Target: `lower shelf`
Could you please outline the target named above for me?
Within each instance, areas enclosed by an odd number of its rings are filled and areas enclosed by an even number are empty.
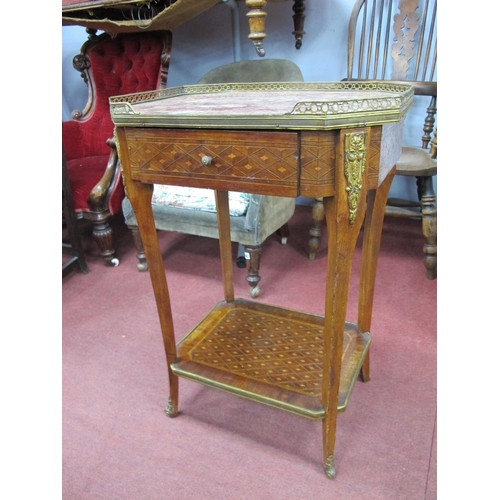
[[[322,399],[324,317],[240,299],[229,303],[221,302],[177,345],[178,361],[171,366],[173,372],[179,376],[271,406],[313,419],[322,419],[325,415]],[[360,332],[353,323],[345,323],[341,377],[338,404],[338,412],[344,411],[371,341],[370,333]]]

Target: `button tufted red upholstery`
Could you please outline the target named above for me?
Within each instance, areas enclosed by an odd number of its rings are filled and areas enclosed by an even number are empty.
[[[106,263],[115,266],[120,262],[115,255],[109,218],[122,210],[122,201],[125,196],[117,153],[112,140],[108,146],[107,141],[113,138],[113,125],[110,114],[109,100],[111,96],[150,91],[165,87],[171,47],[171,31],[121,34],[113,37],[108,34],[94,35],[82,46],[81,52],[73,60],[73,66],[81,73],[89,88],[89,98],[83,112],[73,111],[73,119],[62,123],[62,139],[66,158],[69,181],[74,201],[75,211],[93,223],[93,236]]]
[[[108,98],[112,96],[153,90],[159,88],[161,72],[161,59],[164,46],[162,39],[157,33],[136,33],[132,34],[119,35],[115,38],[105,35],[86,43],[81,52],[86,55],[90,63],[90,83],[93,95],[90,109],[86,116],[63,123],[63,144],[67,158],[70,183],[73,193],[76,212],[84,212],[89,210],[87,199],[92,189],[103,176],[111,150],[105,141],[113,136],[113,125],[110,115]],[[124,195],[121,177],[116,184],[109,199],[109,209],[112,215],[121,209],[121,203]]]

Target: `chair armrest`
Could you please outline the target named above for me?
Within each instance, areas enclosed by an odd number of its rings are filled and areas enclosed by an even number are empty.
[[[118,157],[115,140],[114,138],[110,138],[105,142],[111,149],[106,169],[103,176],[92,190],[87,200],[90,210],[96,212],[103,212],[107,210],[109,199],[119,178],[120,174],[119,162]]]

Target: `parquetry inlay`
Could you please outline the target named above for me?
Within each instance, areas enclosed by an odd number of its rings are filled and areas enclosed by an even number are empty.
[[[321,396],[321,388],[323,353],[323,328],[298,321],[285,320],[260,312],[231,310],[223,319],[190,353],[190,357],[193,361],[262,382],[267,383],[300,393],[316,397]]]
[[[188,174],[193,173],[202,174],[210,172],[209,168],[217,167],[217,175],[224,176],[251,176],[256,179],[265,180],[296,181],[297,169],[296,147],[275,147],[245,146],[236,144],[203,144],[187,142],[179,142],[173,148],[171,144],[165,145],[150,138],[147,142],[140,139],[131,138],[130,142],[131,162],[134,169],[151,172],[175,172]],[[212,160],[210,167],[204,166],[199,158],[204,156],[211,156]]]

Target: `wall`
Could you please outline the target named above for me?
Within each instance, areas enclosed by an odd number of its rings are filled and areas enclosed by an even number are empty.
[[[297,51],[293,34],[292,2],[268,2],[264,45],[267,58],[285,58],[294,61],[301,69],[306,81],[336,81],[346,77],[346,45],[348,20],[355,0],[305,0],[306,9],[305,32],[302,48]],[[251,41],[247,39],[248,33],[247,8],[244,3],[231,0],[230,4],[221,3],[205,13],[173,30],[173,47],[167,87],[196,83],[201,76],[212,68],[240,59],[259,59]],[[87,95],[86,87],[78,72],[72,68],[72,59],[87,38],[85,27],[65,26],[62,30],[62,120],[70,119],[72,110],[84,108]],[[424,110],[428,102],[417,102],[405,122],[405,140],[418,145],[422,134],[422,106]],[[389,195],[416,199],[415,180],[396,177]],[[240,32],[240,41],[236,40],[236,58],[233,37],[233,11],[229,4],[236,5],[240,23],[234,25]],[[412,118],[418,114],[418,120]]]

